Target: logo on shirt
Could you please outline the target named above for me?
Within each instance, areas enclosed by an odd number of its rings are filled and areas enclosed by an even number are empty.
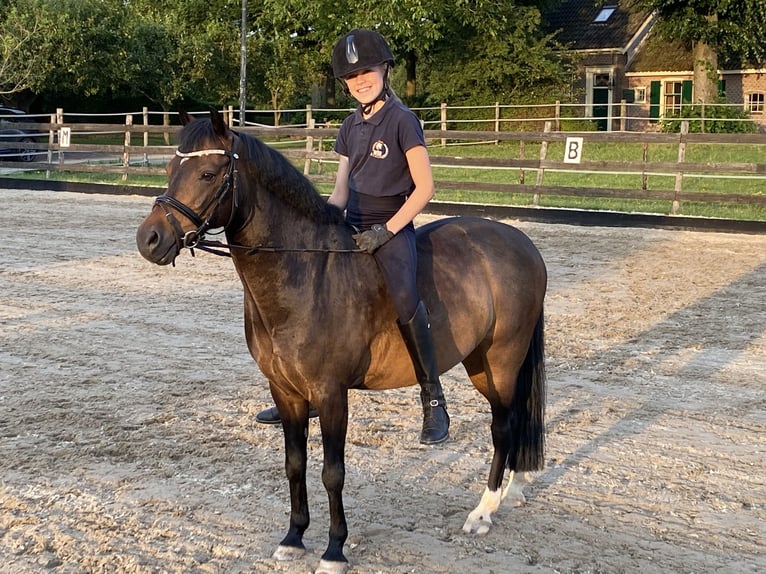
[[[370,156],[377,159],[384,159],[388,156],[389,152],[388,146],[382,141],[378,139],[372,146]]]

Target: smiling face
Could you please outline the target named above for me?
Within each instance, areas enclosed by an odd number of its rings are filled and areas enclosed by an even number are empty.
[[[372,103],[376,100],[383,90],[385,78],[385,66],[381,65],[368,69],[355,72],[344,78],[346,84],[350,93],[360,104],[365,105]]]

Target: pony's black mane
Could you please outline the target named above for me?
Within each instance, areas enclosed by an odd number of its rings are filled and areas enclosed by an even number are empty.
[[[257,185],[279,198],[299,213],[318,223],[341,224],[345,221],[341,210],[325,201],[310,180],[291,164],[287,158],[255,137],[239,132],[235,132],[241,142],[246,148],[246,154],[239,150],[240,160],[246,155],[248,168],[247,172],[257,180]],[[198,119],[187,124],[179,133],[179,150],[186,152],[195,150],[200,142],[219,139],[209,119]]]

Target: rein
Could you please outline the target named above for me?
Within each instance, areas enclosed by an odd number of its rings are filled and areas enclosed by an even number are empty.
[[[220,251],[224,249],[240,249],[247,250],[248,255],[265,252],[268,253],[360,253],[363,251],[359,248],[351,249],[329,248],[294,248],[264,245],[248,246],[231,243],[224,243],[219,241],[202,239],[197,242],[196,248],[213,254],[227,257],[231,257],[230,252]]]
[[[294,248],[264,245],[248,246],[206,239],[205,235],[210,231],[212,221],[222,203],[231,191],[233,195],[231,212],[227,224],[217,233],[221,233],[227,229],[234,219],[235,211],[238,206],[238,172],[235,165],[240,156],[234,151],[223,149],[209,149],[190,152],[182,152],[177,149],[175,153],[181,160],[181,164],[191,158],[209,155],[224,155],[230,158],[226,173],[221,184],[216,192],[202,207],[199,214],[185,204],[170,196],[163,194],[155,198],[155,204],[162,209],[175,231],[178,250],[188,249],[193,257],[195,248],[218,256],[231,257],[231,249],[245,249],[249,255],[262,252],[279,253],[362,253],[362,249],[306,248]],[[180,213],[195,225],[197,229],[185,232],[171,210],[172,209]],[[208,213],[207,217],[203,218]]]

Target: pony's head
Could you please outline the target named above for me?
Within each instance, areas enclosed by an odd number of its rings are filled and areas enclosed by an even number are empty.
[[[236,163],[239,156],[236,151],[237,137],[225,124],[218,111],[211,110],[210,119],[194,120],[183,111],[180,115],[183,127],[179,133],[179,144],[175,156],[167,165],[168,185],[166,192],[156,198],[153,209],[138,229],[136,238],[139,251],[146,259],[161,265],[172,264],[182,248],[194,248],[210,229],[224,228],[231,224],[235,210],[237,187]]]
[[[211,109],[209,119],[193,119],[185,112],[180,115],[183,126],[178,135],[179,143],[175,156],[167,166],[168,186],[165,193],[156,198],[153,209],[136,232],[139,252],[148,260],[161,265],[172,263],[183,248],[193,249],[211,229],[223,229],[230,236],[244,227],[253,217],[254,210],[278,206],[282,217],[270,212],[266,217],[294,222],[297,218],[304,218],[316,224],[340,224],[345,221],[340,210],[326,203],[309,180],[282,155],[254,137],[231,131],[218,111]]]

